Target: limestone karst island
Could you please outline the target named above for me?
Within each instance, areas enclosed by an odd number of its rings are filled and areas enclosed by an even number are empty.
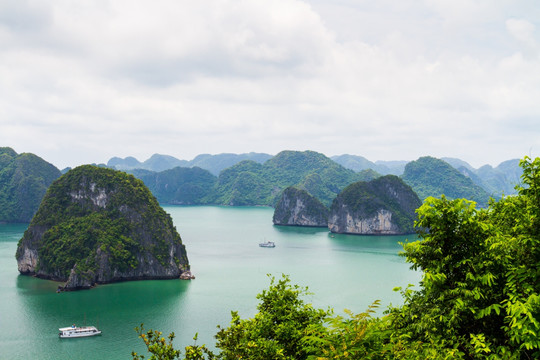
[[[114,170],[85,165],[70,171],[59,178],[50,186],[38,210],[18,244],[16,256],[19,273],[64,282],[58,289],[67,290],[87,289],[99,284],[138,279],[169,279],[190,276],[188,259],[184,245],[170,217],[161,207],[143,182],[128,174]]]

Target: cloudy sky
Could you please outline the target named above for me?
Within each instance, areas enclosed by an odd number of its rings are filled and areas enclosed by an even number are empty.
[[[199,154],[260,152],[275,154],[282,150],[314,150],[328,155],[357,154],[372,160],[413,160],[424,155],[460,158],[477,167],[527,155],[540,157],[540,7],[537,0],[269,0],[160,0],[148,1],[130,0],[52,1],[0,0],[0,146],[9,146],[18,152],[33,152],[60,168],[87,163],[106,163],[112,156],[134,156],[143,162],[156,152],[188,160]]]

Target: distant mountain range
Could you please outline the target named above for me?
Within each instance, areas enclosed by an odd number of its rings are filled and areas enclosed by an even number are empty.
[[[453,199],[458,198],[464,198],[475,201],[484,207],[487,206],[490,196],[485,189],[475,183],[471,178],[466,176],[443,160],[432,157],[422,157],[417,160],[410,162],[406,165],[402,178],[418,195],[420,199],[424,199],[430,196],[437,197],[444,195],[449,198]]]
[[[256,153],[252,152],[241,154],[223,153],[218,155],[202,154],[189,161],[185,160],[181,160],[169,155],[154,154],[150,158],[143,162],[138,161],[135,157],[128,157],[124,158],[114,157],[108,161],[107,166],[114,169],[126,171],[126,170],[143,169],[158,172],[178,167],[199,167],[207,170],[217,176],[224,169],[232,166],[244,160],[251,160],[259,163],[263,163],[272,157],[272,155],[261,153]]]
[[[488,164],[476,169],[463,160],[446,157],[440,159],[449,164],[465,176],[471,179],[473,183],[483,188],[491,197],[500,198],[503,194],[508,195],[516,194],[515,187],[520,181],[522,170],[519,166],[519,159],[506,160],[494,168]],[[404,174],[408,161],[380,161],[372,162],[361,156],[351,155],[332,156],[333,160],[347,168],[357,171],[368,169],[372,169],[382,175],[391,174],[400,176]]]
[[[180,163],[199,164],[198,166],[180,167],[159,172],[154,172],[147,170],[129,170],[144,181],[161,203],[174,204],[274,205],[282,191],[289,186],[294,186],[307,191],[328,206],[339,192],[346,186],[356,181],[368,181],[385,174],[399,175],[423,199],[430,195],[438,197],[443,194],[450,198],[464,197],[475,201],[481,206],[485,206],[490,196],[500,197],[502,193],[513,194],[520,175],[519,160],[509,160],[494,168],[488,165],[476,170],[464,161],[452,158],[440,159],[425,157],[412,162],[402,161],[382,161],[372,162],[360,156],[344,155],[329,158],[322,154],[311,151],[283,151],[275,156],[253,153],[236,155],[232,154],[202,155],[189,162],[155,154],[145,164],[176,164]],[[130,158],[123,161],[132,165],[136,163]],[[112,158],[109,165],[119,161]],[[222,167],[233,162],[229,167]],[[241,160],[247,157],[252,159]]]
[[[520,183],[520,178],[522,174],[522,170],[519,166],[519,159],[515,159],[504,161],[494,168],[489,165],[485,165],[476,170],[466,162],[459,159],[451,158],[441,158],[445,161],[461,172],[461,173],[470,178],[473,182],[486,190],[488,194],[496,198],[500,198],[503,194],[508,195],[516,194],[515,186]]]
[[[386,174],[399,175],[419,196],[421,200],[428,196],[439,197],[442,193],[451,198],[463,197],[477,201],[483,207],[490,196],[498,197],[515,193],[514,186],[519,183],[521,172],[518,159],[506,161],[494,168],[488,165],[475,169],[464,161],[452,158],[439,159],[424,157],[412,162],[400,161],[382,161],[372,162],[360,156],[342,155],[331,158],[313,151],[283,151],[274,156],[263,153],[200,155],[190,161],[178,159],[172,156],[156,154],[143,163],[132,157],[110,159],[106,166],[131,173],[142,180],[162,204],[211,204],[241,206],[246,205],[261,205],[274,206],[285,188],[292,186],[306,191],[329,207],[336,196],[347,186],[358,181],[369,181]],[[9,148],[0,148],[0,222],[29,221],[36,210],[48,185],[61,174],[55,167],[33,154],[18,154]]]
[[[141,162],[132,157],[123,158],[113,157],[108,161],[107,166],[120,170],[131,172],[136,169],[143,169],[158,172],[178,167],[200,167],[219,177],[220,172],[235,165],[244,160],[250,160],[262,164],[273,157],[271,154],[253,153],[237,154],[226,153],[214,155],[206,154],[199,155],[190,161],[178,159],[168,155],[155,154],[146,161]],[[474,183],[484,189],[489,195],[499,199],[503,194],[511,195],[516,193],[514,188],[520,182],[521,170],[518,159],[506,160],[494,168],[488,164],[476,169],[466,162],[456,158],[445,157],[440,159],[449,164]],[[373,178],[377,176],[390,174],[400,176],[404,174],[405,168],[409,161],[400,160],[396,161],[377,161],[373,162],[361,156],[344,154],[337,156],[332,156],[330,159],[348,169],[358,172],[370,171],[372,175],[368,178]]]
[[[307,191],[329,206],[334,198],[344,187],[353,182],[361,180],[369,180],[379,175],[369,171],[357,173],[338,164],[322,154],[311,151],[300,152],[296,151],[284,151],[262,163],[251,160],[243,160],[221,171],[218,177],[211,174],[209,170],[197,167],[187,168],[178,168],[157,172],[151,172],[147,170],[132,170],[133,174],[143,180],[160,202],[172,204],[217,204],[237,206],[242,205],[274,205],[282,191],[289,186],[296,186]]]
[[[406,165],[409,161],[380,161],[372,162],[361,156],[344,154],[345,155],[333,156],[332,155],[331,159],[345,167],[353,170],[357,172],[364,170],[371,169],[382,175],[396,175],[398,176],[402,174]]]

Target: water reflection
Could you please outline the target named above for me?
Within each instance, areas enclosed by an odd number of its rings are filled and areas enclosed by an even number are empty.
[[[322,233],[329,232],[328,228],[322,227],[312,227],[290,226],[284,226],[274,225],[273,228],[278,232],[286,234],[302,234],[309,235],[318,234]]]

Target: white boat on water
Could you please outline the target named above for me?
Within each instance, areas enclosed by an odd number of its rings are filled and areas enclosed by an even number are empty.
[[[94,326],[90,326],[76,327],[74,324],[70,327],[59,328],[59,338],[66,338],[85,337],[99,335],[101,334],[101,330],[98,329]]]
[[[267,241],[263,243],[259,243],[259,246],[262,247],[273,248],[275,247],[275,243],[270,241]]]

